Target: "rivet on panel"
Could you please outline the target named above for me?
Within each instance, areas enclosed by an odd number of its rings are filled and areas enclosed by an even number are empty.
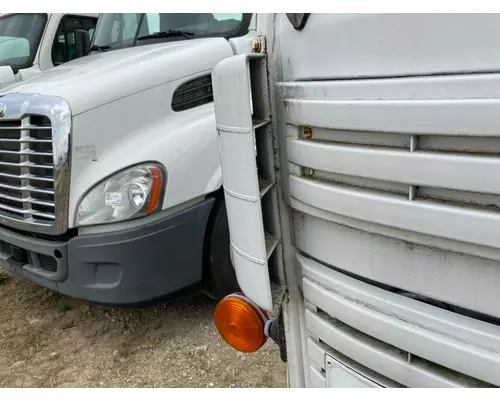
[[[303,133],[304,137],[308,139],[312,138],[312,128],[308,127],[304,127],[303,129]]]

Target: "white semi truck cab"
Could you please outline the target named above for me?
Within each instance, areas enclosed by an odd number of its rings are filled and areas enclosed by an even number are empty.
[[[226,343],[243,352],[257,351],[270,336],[278,344],[287,363],[290,387],[500,387],[500,135],[500,57],[500,19],[498,15],[430,14],[297,14],[257,15],[258,37],[251,52],[220,60],[213,71],[216,117],[234,266],[241,290],[225,297],[215,309],[214,320]]]
[[[77,37],[83,30],[92,37],[96,26],[99,14],[65,14],[43,13],[34,14],[28,13],[21,13],[17,14],[0,14],[0,89],[16,82],[25,80],[62,63],[84,56],[83,47],[79,47]]]
[[[211,72],[216,63],[239,52],[249,52],[255,33],[255,18],[250,14],[101,14],[90,47],[84,34],[78,35],[79,47],[88,47],[88,56],[70,61],[10,87],[0,94],[0,265],[20,276],[67,295],[107,305],[126,305],[139,304],[202,288],[218,299],[238,287],[230,257],[228,225],[222,192],[222,179],[214,114]]]

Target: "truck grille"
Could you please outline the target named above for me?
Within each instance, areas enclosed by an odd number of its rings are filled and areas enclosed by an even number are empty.
[[[40,265],[40,268],[52,272],[56,272],[57,270],[57,263],[56,259],[50,256],[42,254],[38,254],[39,261]],[[28,252],[27,255],[28,262],[33,265],[35,265],[31,252]]]
[[[55,258],[44,254],[33,253],[29,251],[25,250],[21,250],[25,255],[25,261],[30,264],[43,269],[47,271],[53,272],[57,272],[57,262]],[[6,242],[0,240],[0,251],[8,256],[13,256],[14,254],[13,246]],[[39,265],[37,265],[33,258],[33,255],[38,258]]]
[[[55,218],[55,206],[53,164],[52,131],[50,119],[45,116],[37,115],[31,115],[18,120],[0,120],[0,215],[30,223],[35,223],[45,225],[53,225]]]

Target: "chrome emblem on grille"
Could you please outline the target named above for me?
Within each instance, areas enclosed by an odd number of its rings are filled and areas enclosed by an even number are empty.
[[[0,105],[0,117],[3,117],[4,115],[5,110],[5,106],[1,104]]]

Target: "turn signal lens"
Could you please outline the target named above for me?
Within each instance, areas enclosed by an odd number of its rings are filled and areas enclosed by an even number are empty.
[[[149,168],[150,179],[152,180],[150,200],[147,206],[144,211],[145,214],[148,214],[156,210],[158,206],[160,201],[160,197],[162,186],[162,173],[158,168],[154,167]]]
[[[267,318],[264,313],[243,296],[235,294],[226,297],[217,304],[214,314],[215,324],[219,333],[227,344],[239,351],[248,353],[256,351],[263,346],[267,339],[264,330]]]

